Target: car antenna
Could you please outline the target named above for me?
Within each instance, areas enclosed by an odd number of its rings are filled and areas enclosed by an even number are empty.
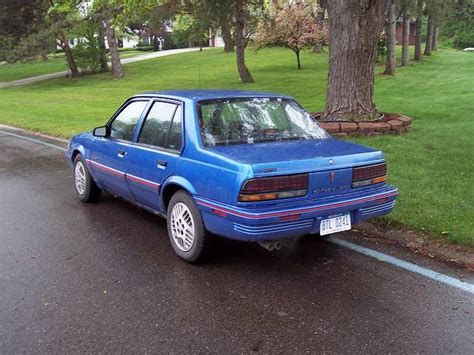
[[[198,65],[198,86],[200,90],[201,88],[201,58],[199,58]]]

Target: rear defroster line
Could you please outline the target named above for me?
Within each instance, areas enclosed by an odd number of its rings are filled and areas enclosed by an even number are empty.
[[[364,255],[397,267],[423,276],[436,281],[462,290],[474,294],[474,285],[420,266],[396,258],[374,250],[343,240],[336,237],[331,236],[325,239],[334,244],[357,252]],[[3,134],[21,139],[37,143],[55,149],[62,151],[66,151],[66,149],[58,145],[52,144],[41,140],[12,133],[0,130],[0,133]]]
[[[334,244],[357,252],[364,255],[405,270],[415,273],[436,281],[465,291],[474,294],[474,285],[440,273],[397,258],[385,254],[344,240],[330,235],[326,240]]]

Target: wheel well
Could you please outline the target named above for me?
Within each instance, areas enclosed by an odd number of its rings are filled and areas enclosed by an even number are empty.
[[[167,185],[165,189],[162,193],[162,197],[163,205],[165,209],[165,211],[167,211],[169,203],[172,197],[177,191],[182,190],[186,191],[182,186],[175,184],[171,184]]]
[[[78,150],[74,150],[71,156],[72,161],[73,163],[75,159],[78,154],[80,154],[80,151]]]

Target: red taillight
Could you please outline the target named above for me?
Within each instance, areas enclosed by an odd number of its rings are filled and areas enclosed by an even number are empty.
[[[308,174],[301,174],[297,175],[293,175],[273,177],[252,179],[247,181],[244,185],[242,189],[242,193],[263,192],[275,191],[284,190],[292,190],[303,189],[307,188],[308,184]]]
[[[372,184],[383,182],[387,181],[387,168],[385,163],[380,164],[372,165],[362,167],[358,167],[353,169],[352,182],[352,187],[360,187]]]
[[[296,175],[292,175],[272,177],[251,179],[245,182],[239,195],[239,200],[244,202],[268,200],[275,199],[302,196],[306,195],[308,186],[308,174],[300,174]]]

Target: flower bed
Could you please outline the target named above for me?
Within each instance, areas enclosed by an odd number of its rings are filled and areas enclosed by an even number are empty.
[[[383,115],[380,119],[369,121],[360,121],[356,122],[350,121],[320,121],[321,113],[312,113],[313,116],[324,129],[334,136],[360,136],[362,135],[367,136],[389,134],[398,134],[407,132],[412,120],[411,118],[397,113],[383,113]]]

